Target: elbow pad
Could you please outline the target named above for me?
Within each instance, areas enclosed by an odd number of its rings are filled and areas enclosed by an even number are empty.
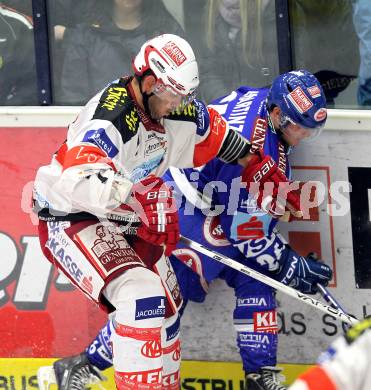
[[[64,190],[64,194],[69,198],[72,209],[79,209],[93,214],[99,216],[104,216],[113,209],[117,208],[121,203],[125,203],[131,192],[133,183],[121,175],[116,173],[110,169],[103,169],[87,174],[87,172],[78,174],[73,167],[69,172],[65,171],[57,186],[56,190],[60,191]]]
[[[251,148],[251,143],[244,137],[238,133],[234,130],[230,129],[227,135],[217,156],[221,160],[226,163],[232,164],[236,164],[238,159],[245,157]]]

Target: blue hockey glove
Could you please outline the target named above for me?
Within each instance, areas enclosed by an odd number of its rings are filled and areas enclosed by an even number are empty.
[[[317,291],[316,285],[319,283],[324,286],[327,286],[332,277],[332,271],[329,266],[319,261],[313,260],[315,258],[310,255],[306,257],[301,256],[288,246],[287,246],[282,255],[280,260],[281,266],[280,271],[275,275],[275,279],[304,293],[311,294],[315,294]]]

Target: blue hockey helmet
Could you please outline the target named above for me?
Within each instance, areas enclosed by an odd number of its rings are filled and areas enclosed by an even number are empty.
[[[319,133],[323,127],[327,119],[326,100],[325,95],[319,82],[313,74],[305,70],[296,70],[280,75],[274,80],[269,92],[267,99],[268,110],[271,110],[273,106],[279,107],[281,111],[280,126],[284,131],[286,126],[292,123],[308,129],[313,129],[313,136]]]

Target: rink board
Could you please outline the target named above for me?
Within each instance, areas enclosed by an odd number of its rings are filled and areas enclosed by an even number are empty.
[[[50,110],[43,108],[26,108],[24,113],[1,113],[0,138],[4,147],[0,151],[0,358],[44,358],[73,355],[84,349],[91,341],[106,320],[105,314],[62,279],[43,257],[38,241],[37,228],[29,212],[32,183],[37,168],[49,162],[51,156],[65,139],[66,131],[65,126],[77,111],[66,108],[61,110],[53,109],[54,114],[47,114]],[[347,309],[360,318],[371,314],[371,224],[371,157],[369,151],[371,140],[371,119],[365,116],[367,112],[360,112],[358,120],[352,122],[353,128],[347,127],[347,118],[339,116],[333,127],[312,143],[298,147],[291,156],[294,178],[317,180],[324,184],[326,199],[310,221],[298,221],[282,228],[292,243],[299,246],[304,253],[314,248],[334,270],[334,278],[329,289]],[[239,362],[240,358],[236,347],[232,316],[235,303],[232,290],[220,281],[212,285],[205,304],[190,304],[182,320],[182,352],[185,359],[210,361],[215,360]],[[318,356],[342,331],[341,325],[332,318],[278,294],[279,361],[295,364],[313,364]],[[330,197],[329,188],[337,181],[351,181],[354,193],[343,193],[350,208],[345,215],[333,217],[326,212],[327,205],[332,202],[336,206],[338,198]]]
[[[188,361],[183,361],[181,370],[182,384],[182,389],[187,390],[238,390],[242,389],[244,376],[240,363],[224,362]],[[29,390],[37,388],[37,381],[36,376],[37,370],[40,366],[51,365],[55,359],[0,359],[0,388],[12,390]],[[305,365],[296,365],[282,364],[283,372],[286,378],[286,384],[290,384],[300,374],[311,366]],[[109,381],[102,383],[107,390],[114,390],[113,370],[111,368],[103,373]],[[99,387],[96,385],[91,387],[92,390],[99,390]],[[57,387],[53,385],[50,390],[56,390]]]

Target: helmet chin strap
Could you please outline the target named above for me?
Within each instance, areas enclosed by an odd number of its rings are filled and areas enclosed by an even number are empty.
[[[280,125],[279,129],[276,130],[278,136],[280,140],[283,144],[288,154],[290,153],[293,147],[290,145],[288,143],[284,138],[284,133],[282,128]]]
[[[288,154],[292,149],[292,148],[286,141],[283,136],[284,136],[283,128],[280,126],[277,128],[275,128],[275,127],[268,111],[268,118],[267,116],[269,126],[271,126],[276,132],[280,140],[283,144]]]

